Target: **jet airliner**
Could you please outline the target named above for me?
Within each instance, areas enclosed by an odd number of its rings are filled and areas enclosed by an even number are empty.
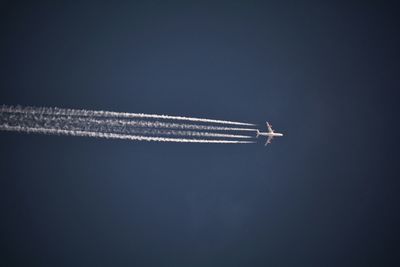
[[[275,133],[273,129],[272,130],[272,125],[270,125],[267,121],[266,123],[268,131],[266,132],[261,132],[258,130],[257,129],[257,133],[256,137],[258,138],[261,134],[261,136],[266,136],[267,138],[267,142],[266,140],[265,146],[271,143],[271,140],[275,137],[280,137],[284,135],[281,133]]]

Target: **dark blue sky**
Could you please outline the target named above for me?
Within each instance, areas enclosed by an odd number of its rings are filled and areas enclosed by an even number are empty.
[[[0,104],[62,107],[164,114],[244,121],[263,125],[266,119],[286,135],[265,149],[262,143],[251,145],[216,145],[147,143],[72,137],[0,133],[1,176],[0,181],[0,264],[8,266],[335,266],[395,265],[399,263],[399,187],[397,161],[399,65],[400,38],[397,7],[387,2],[380,3],[281,1],[233,1],[208,4],[191,2],[137,1],[117,4],[97,1],[80,3],[3,1],[0,5]]]

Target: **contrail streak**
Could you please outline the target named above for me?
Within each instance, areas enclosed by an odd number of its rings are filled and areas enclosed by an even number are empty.
[[[117,112],[103,111],[97,111],[72,109],[54,108],[49,108],[43,107],[39,108],[35,107],[31,107],[9,106],[4,105],[0,108],[0,112],[24,113],[33,114],[61,115],[93,117],[103,117],[126,118],[148,118],[157,119],[176,120],[196,122],[210,123],[214,123],[232,125],[252,126],[256,126],[255,124],[222,120],[208,119],[189,117],[176,116],[162,115],[153,114],[133,113]]]
[[[80,130],[102,132],[116,132],[124,134],[136,134],[138,133],[143,134],[177,136],[206,137],[233,138],[253,138],[253,136],[233,134],[229,134],[214,132],[185,130],[167,129],[158,129],[159,124],[153,124],[150,122],[140,126],[147,126],[146,128],[142,127],[136,127],[140,124],[134,121],[126,121],[118,119],[109,119],[105,120],[99,119],[91,119],[87,117],[63,116],[18,113],[16,115],[11,113],[7,113],[0,118],[5,121],[6,121],[8,125],[52,128],[57,127],[66,130]]]
[[[158,135],[179,136],[201,137],[214,137],[227,138],[231,138],[250,139],[254,137],[250,136],[241,135],[229,134],[225,134],[217,133],[205,132],[189,131],[167,130],[163,130],[143,129],[134,129],[132,130],[134,131],[130,130],[126,132],[136,133],[147,134]]]
[[[147,141],[168,142],[191,143],[208,143],[231,144],[237,144],[256,143],[253,141],[247,141],[225,140],[192,139],[178,138],[154,137],[147,136],[133,135],[123,134],[107,133],[86,131],[70,130],[54,129],[46,128],[24,127],[18,126],[0,125],[0,130],[21,132],[30,133],[52,134],[56,135],[60,135],[81,136],[102,138],[111,139],[118,139],[140,141]]]
[[[124,128],[126,133],[144,133],[156,135],[173,135],[186,136],[209,137],[236,138],[253,138],[253,136],[233,134],[228,134],[211,132],[197,131],[187,131],[189,130],[182,131],[178,130],[174,130],[174,128],[180,128],[178,124],[170,125],[163,123],[157,123],[142,121],[127,121],[116,119],[98,120],[100,119],[91,119],[84,117],[67,117],[70,122],[74,121],[78,121],[80,123],[86,123],[102,125],[113,126],[125,126],[144,127],[142,128]],[[184,124],[180,126],[198,126],[196,125],[186,125]],[[183,129],[189,129],[192,127],[183,127]],[[169,130],[162,129],[163,126]],[[161,130],[155,129],[156,128],[161,128]],[[209,129],[207,128],[200,128],[203,129]],[[52,119],[55,120],[60,118]],[[145,129],[150,128],[152,129]]]
[[[43,108],[12,106],[0,105],[0,130],[23,132],[30,132],[48,134],[97,137],[143,141],[175,142],[236,144],[245,143],[255,143],[249,140],[255,136],[245,135],[243,131],[256,131],[256,129],[241,127],[233,127],[212,125],[216,120],[201,119],[182,117],[178,117],[193,122],[197,120],[201,120],[202,124],[172,122],[162,121],[177,117],[174,116],[110,112],[49,108]],[[237,123],[228,121],[218,121],[225,123]],[[157,121],[152,119],[157,117]],[[142,120],[146,118],[149,120]]]
[[[254,128],[243,128],[225,127],[217,126],[201,125],[181,123],[162,122],[158,121],[146,121],[138,120],[140,121],[135,121],[120,119],[113,119],[111,120],[103,119],[101,120],[97,120],[100,123],[116,123],[122,125],[127,125],[141,127],[161,128],[176,129],[200,130],[204,130],[225,131],[248,131],[255,132],[258,130]],[[95,122],[97,119],[89,119]]]
[[[66,117],[69,120],[74,120],[74,118],[89,121],[93,123],[101,124],[114,125],[122,125],[138,127],[149,128],[162,128],[171,129],[194,130],[200,130],[223,131],[248,131],[255,132],[258,130],[254,128],[245,128],[225,127],[217,126],[201,125],[181,123],[177,123],[154,121],[132,120],[120,119],[114,118],[116,119],[111,119],[95,118],[75,116],[70,116],[62,115],[58,118]],[[56,116],[54,115],[45,115],[50,116]],[[24,112],[19,114],[25,114]]]

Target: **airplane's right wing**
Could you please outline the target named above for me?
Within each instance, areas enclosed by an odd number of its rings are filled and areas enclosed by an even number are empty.
[[[265,144],[265,146],[271,143],[271,142],[273,138],[273,136],[268,136],[268,138]]]

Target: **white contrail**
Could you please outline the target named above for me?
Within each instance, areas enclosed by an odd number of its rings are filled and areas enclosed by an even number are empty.
[[[102,111],[80,110],[76,109],[52,108],[42,107],[34,107],[8,106],[4,105],[0,108],[0,112],[24,113],[35,114],[60,115],[80,116],[97,117],[104,117],[127,118],[150,118],[154,119],[177,120],[208,123],[215,123],[231,125],[256,126],[255,124],[222,120],[207,119],[190,117],[189,117],[162,115],[153,114],[133,113],[118,112]]]
[[[154,121],[132,120],[112,118],[107,118],[105,119],[97,117],[93,118],[89,117],[76,116],[62,115],[61,116],[44,114],[46,116],[52,117],[57,117],[60,119],[64,117],[68,120],[74,120],[75,118],[79,120],[84,120],[89,122],[98,124],[117,125],[123,126],[122,125],[138,127],[149,128],[162,128],[171,129],[194,130],[200,130],[223,131],[248,131],[255,132],[258,130],[254,128],[242,128],[226,127],[205,125],[201,125],[181,123],[177,123]],[[22,112],[18,114],[23,114]],[[43,116],[42,114],[39,115]]]
[[[91,125],[95,124],[102,125],[109,127],[114,126],[114,130],[122,126],[122,130],[127,134],[138,133],[144,134],[163,135],[191,136],[202,137],[210,137],[233,138],[253,138],[253,136],[233,134],[228,134],[211,132],[199,131],[180,130],[170,129],[168,125],[156,123],[139,121],[127,121],[116,119],[109,119],[105,120],[97,119],[90,119],[86,117],[68,117],[62,118],[53,116],[45,118],[45,120],[63,123],[62,119],[71,123],[76,122],[83,125]],[[162,129],[161,125],[167,126],[168,130]],[[135,127],[133,128],[125,128],[126,125]],[[138,129],[138,126],[143,127]],[[180,126],[177,123],[176,126]]]
[[[191,130],[202,130],[225,131],[248,131],[255,132],[258,130],[254,128],[245,128],[223,127],[219,126],[201,125],[194,124],[178,123],[167,122],[153,121],[133,120],[119,119],[104,119],[100,118],[94,119],[86,117],[79,117],[82,118],[88,118],[86,119],[92,121],[95,123],[100,123],[98,124],[106,123],[133,126],[137,127],[160,128],[176,129]]]
[[[253,143],[252,141],[232,140],[233,139],[250,139],[254,136],[233,133],[239,131],[254,131],[257,129],[228,127],[200,124],[191,124],[156,121],[146,121],[129,118],[121,118],[113,116],[100,116],[95,112],[90,111],[27,107],[27,108],[8,106],[4,105],[0,107],[0,130],[27,132],[34,132],[48,134],[59,134],[79,136],[86,136],[135,140],[174,142],[209,143]],[[222,130],[232,132],[228,133],[217,132]]]
[[[177,136],[206,137],[231,138],[245,138],[249,139],[254,137],[253,136],[234,134],[228,134],[215,132],[199,131],[186,130],[166,129],[158,128],[160,124],[153,124],[150,122],[146,122],[146,124],[137,124],[141,122],[131,121],[126,122],[126,121],[118,119],[109,119],[105,120],[101,119],[93,119],[86,117],[64,116],[60,116],[36,114],[17,113],[17,115],[7,112],[8,116],[2,118],[10,125],[26,126],[35,128],[39,127],[50,128],[54,128],[66,130],[78,130],[101,132],[113,132],[125,134],[143,134]],[[143,126],[147,127],[138,127],[138,125]]]
[[[138,141],[147,141],[168,142],[191,143],[208,143],[231,144],[237,144],[256,143],[253,141],[246,141],[224,140],[193,139],[177,138],[153,137],[147,136],[133,135],[121,134],[109,133],[93,132],[89,131],[67,130],[46,128],[24,127],[18,126],[0,125],[0,130],[21,132],[30,133],[52,134],[56,135],[60,135],[81,136],[102,138],[113,139],[118,139]]]
[[[177,129],[198,130],[202,130],[225,131],[248,131],[255,132],[258,130],[254,128],[245,128],[223,127],[219,126],[201,125],[181,123],[164,122],[156,121],[129,120],[119,119],[113,119],[114,122],[121,125],[127,125],[140,127],[159,128]],[[102,121],[108,121],[103,119],[98,123],[102,123]],[[89,119],[92,120],[97,120],[95,119]]]
[[[228,138],[249,139],[253,138],[253,136],[240,135],[232,134],[225,134],[208,132],[190,131],[168,130],[149,129],[145,128],[132,128],[134,129],[125,130],[126,133],[130,134],[134,133],[147,134],[156,135],[161,136],[159,135],[178,136],[203,137],[211,137]]]

